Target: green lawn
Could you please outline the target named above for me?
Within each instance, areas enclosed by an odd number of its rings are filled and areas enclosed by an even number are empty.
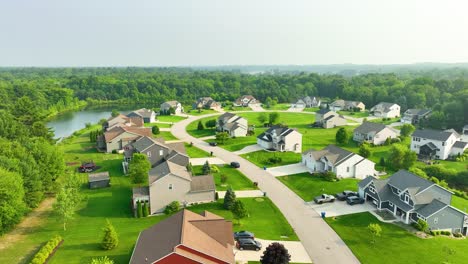
[[[257,143],[257,136],[262,133],[267,129],[265,128],[256,128],[255,131],[255,135],[243,137],[231,138],[228,140],[223,144],[218,144],[218,146],[223,148],[229,151],[237,151],[242,149],[247,146],[252,145]],[[207,140],[209,141],[207,142],[211,141],[213,140]]]
[[[240,155],[241,156],[246,159],[260,167],[273,167],[280,166],[297,163],[301,161],[301,154],[299,153],[287,152],[269,152],[262,150],[263,151],[258,151]],[[269,164],[268,159],[273,157],[279,157],[283,160],[281,162],[274,164]]]
[[[248,261],[248,264],[260,264],[260,261]],[[312,264],[310,263],[303,263],[289,262],[289,264]],[[265,245],[265,247],[267,246],[269,245]]]
[[[339,181],[334,182],[330,182],[309,173],[303,173],[299,174],[277,177],[280,181],[293,191],[305,201],[311,201],[315,197],[324,193],[330,194],[334,195],[345,190],[357,191],[358,188],[357,183],[360,181],[356,179],[343,179]]]
[[[396,117],[398,118],[392,118],[389,120],[382,121],[384,120],[381,118],[369,120],[369,122],[379,123],[387,125],[389,125],[396,122],[400,122],[398,121],[402,118]]]
[[[272,240],[295,241],[299,240],[294,231],[277,207],[272,203],[270,199],[261,197],[263,198],[239,198],[244,204],[248,212],[249,216],[241,220],[241,225],[237,224],[237,220],[233,221],[233,227],[234,231],[247,230],[253,232],[257,238]],[[222,206],[223,199],[219,199],[217,203],[202,204],[196,205],[188,208],[191,210],[199,213],[207,210],[213,213],[221,216],[227,219],[233,220],[232,214],[230,211],[224,209]]]
[[[458,196],[452,195],[452,198],[451,205],[455,207],[464,212],[468,212],[468,200]]]
[[[197,158],[210,157],[210,155],[209,153],[194,146],[189,144],[185,143],[185,147],[187,152],[187,155],[191,158]]]
[[[218,113],[220,112],[210,109],[205,109],[195,110],[191,109],[187,111],[186,110],[186,114],[193,115],[191,116],[196,116],[208,114]]]
[[[228,107],[224,108],[225,111],[251,111],[253,110],[249,107],[233,106]]]
[[[266,105],[262,105],[263,108],[267,110],[286,110],[290,108],[291,106],[291,104],[287,103],[280,103],[275,105],[274,105],[269,108],[266,107]]]
[[[160,137],[164,138],[165,141],[177,140],[177,138],[169,131],[161,131],[160,134],[156,135],[156,137]]]
[[[205,127],[206,121],[216,119],[219,117],[217,116],[213,116],[211,117],[206,117],[195,121],[191,123],[186,127],[186,131],[192,136],[196,138],[204,137],[209,136],[215,135],[215,129],[208,128],[204,127],[206,128],[202,130],[198,130],[198,122],[199,124],[200,120]]]
[[[362,264],[370,263],[393,264],[403,263],[427,264],[438,263],[466,263],[468,256],[468,239],[453,239],[441,236],[428,239],[422,239],[417,237],[398,226],[381,222],[377,220],[374,216],[367,212],[363,213],[342,216],[335,218],[326,218],[327,223],[332,227],[350,248]],[[377,237],[374,244],[370,244],[371,235],[367,228],[370,223],[378,223],[382,228],[381,237]],[[448,255],[448,249],[453,250],[453,255]]]
[[[311,107],[309,108],[304,108],[304,110],[302,111],[307,112],[316,112],[320,110],[320,108],[318,107]]]
[[[183,120],[187,118],[179,116],[173,115],[161,115],[157,117],[158,121],[165,122],[175,122],[173,123]]]
[[[160,128],[169,128],[173,125],[165,123],[164,123],[145,123],[144,126],[147,127],[152,127],[156,125],[157,126]]]
[[[225,191],[230,187],[234,190],[251,190],[256,189],[253,184],[253,182],[237,169],[233,168],[228,165],[215,165],[221,170],[217,173],[212,173],[215,181],[217,191]],[[193,166],[194,174],[198,175],[202,175],[202,166]],[[227,179],[225,183],[221,183],[221,175],[227,175]]]
[[[338,115],[339,114],[347,116],[350,116],[354,118],[364,118],[369,116],[369,112],[368,111],[360,112],[356,112],[342,111],[338,111]]]

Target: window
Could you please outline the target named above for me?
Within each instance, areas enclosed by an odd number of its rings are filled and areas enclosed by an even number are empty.
[[[161,157],[164,153],[164,152],[161,148],[161,150],[159,150],[159,154]]]
[[[410,195],[406,194],[405,193],[404,198],[405,203],[408,203],[409,205],[409,196]]]
[[[368,190],[370,191],[368,192],[375,193],[376,192],[374,186],[370,186]]]
[[[348,168],[347,166],[347,172],[351,171],[350,170],[349,166]]]
[[[151,151],[148,151],[147,153],[147,157],[151,157]]]
[[[173,184],[169,184],[168,188],[169,190],[173,190]]]
[[[389,201],[389,206],[393,207],[394,204],[390,202]]]
[[[445,143],[447,142],[442,142],[442,146],[445,146]]]
[[[438,222],[438,217],[435,217],[434,220],[434,224],[437,224]]]

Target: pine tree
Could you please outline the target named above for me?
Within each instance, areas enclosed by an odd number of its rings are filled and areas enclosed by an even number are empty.
[[[288,250],[283,246],[285,245],[275,242],[268,246],[264,252],[263,256],[261,257],[260,262],[262,264],[288,264],[290,260],[291,256],[288,252]]]
[[[197,126],[197,130],[204,130],[204,126],[202,122],[200,121],[199,121]]]
[[[230,210],[232,207],[236,199],[236,196],[232,188],[228,188],[228,190],[227,190],[224,198],[224,202],[223,206],[226,210]]]
[[[244,206],[244,205],[241,200],[235,200],[231,208],[231,211],[233,215],[234,219],[238,220],[238,224],[240,224],[240,221],[241,219],[246,217],[248,213]]]
[[[203,166],[202,169],[203,174],[206,175],[210,174],[211,172],[211,167],[208,161],[208,159]]]
[[[109,250],[114,248],[117,247],[119,241],[118,240],[118,235],[115,229],[109,220],[106,220],[106,225],[104,229],[104,235],[102,240],[101,247],[105,250]]]
[[[147,217],[148,215],[148,210],[149,212],[148,208],[148,204],[147,201],[144,201],[142,211],[143,211],[142,213],[143,217]]]

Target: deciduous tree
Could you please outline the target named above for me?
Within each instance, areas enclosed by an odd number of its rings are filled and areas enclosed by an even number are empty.
[[[336,143],[340,145],[343,145],[348,143],[349,139],[349,135],[348,131],[344,128],[343,127],[339,129],[336,134]]]
[[[132,180],[132,182],[137,184],[141,184],[146,182],[148,177],[148,173],[151,167],[151,165],[146,156],[146,155],[139,153],[134,153],[132,158],[128,166],[129,166],[129,175]]]
[[[261,257],[260,262],[260,263],[265,264],[287,264],[290,262],[291,256],[288,251],[284,246],[284,245],[277,242],[274,242],[268,246]]]

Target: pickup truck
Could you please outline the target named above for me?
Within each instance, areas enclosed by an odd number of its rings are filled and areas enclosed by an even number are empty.
[[[335,201],[335,197],[333,195],[323,194],[322,195],[315,197],[314,200],[315,203],[320,204],[327,202],[333,202]]]

